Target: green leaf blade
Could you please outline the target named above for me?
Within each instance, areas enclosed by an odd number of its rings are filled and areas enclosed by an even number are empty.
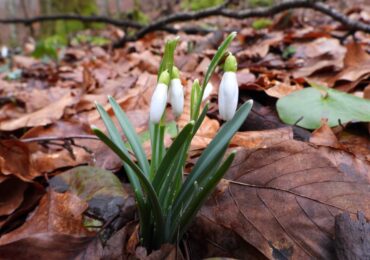
[[[125,135],[133,150],[141,168],[146,175],[149,176],[150,169],[148,161],[146,155],[142,146],[140,140],[127,116],[113,97],[109,96],[108,98],[111,105],[118,121]]]
[[[147,194],[148,201],[150,201],[151,205],[150,207],[153,213],[157,227],[157,232],[161,232],[164,228],[164,219],[158,197],[152,185],[148,179],[137,165],[131,161],[131,160],[113,141],[97,128],[93,128],[94,133],[107,145],[125,162],[126,162],[135,173]],[[144,216],[149,217],[150,216]]]
[[[204,183],[199,183],[199,191],[192,199],[190,203],[186,208],[182,215],[179,219],[179,227],[181,227],[179,231],[179,237],[183,237],[182,236],[200,208],[203,204],[210,194],[214,189],[227,171],[231,165],[235,157],[236,152],[231,152],[214,174],[212,174],[212,178],[208,180]],[[176,232],[172,234],[172,239],[175,239],[174,234],[175,236]],[[176,228],[172,229],[176,231]]]
[[[202,154],[193,168],[192,172],[186,180],[183,185],[178,196],[176,198],[173,208],[173,216],[179,215],[183,204],[193,191],[192,189],[193,183],[201,178],[205,171],[210,168],[209,164],[220,160],[230,141],[233,136],[243,123],[248,115],[252,107],[253,103],[252,101],[247,101],[239,108],[232,120],[226,122],[216,136],[207,147]]]
[[[181,150],[182,146],[186,143],[186,141],[189,137],[194,127],[194,123],[192,122],[191,122],[185,126],[182,130],[169,148],[161,163],[158,169],[157,174],[154,178],[153,183],[153,185],[158,193],[159,191],[173,162],[175,164],[174,159]]]

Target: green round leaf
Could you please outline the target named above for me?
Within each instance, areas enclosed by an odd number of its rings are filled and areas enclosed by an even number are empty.
[[[278,100],[277,105],[277,109],[280,119],[284,122],[291,125],[295,124],[307,129],[315,129],[320,127],[320,122],[322,118],[327,118],[329,126],[333,127],[339,125],[339,122],[344,123],[356,121],[359,122],[370,122],[370,100],[363,99],[355,96],[314,84],[310,84],[313,86],[293,93]]]

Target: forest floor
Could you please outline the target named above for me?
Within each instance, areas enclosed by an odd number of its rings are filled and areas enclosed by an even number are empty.
[[[321,14],[299,11],[278,14],[269,26],[258,30],[251,27],[253,19],[243,20],[213,17],[190,23],[207,29],[220,28],[206,35],[191,35],[179,32],[180,40],[175,53],[175,64],[179,68],[188,103],[192,81],[202,79],[216,49],[230,31],[238,31],[237,37],[229,49],[237,58],[239,64],[237,74],[240,92],[239,104],[251,98],[255,101],[252,111],[244,125],[231,141],[230,147],[238,151],[235,161],[211,197],[202,208],[180,247],[182,254],[173,246],[167,245],[149,255],[139,244],[137,218],[133,204],[133,196],[124,174],[121,160],[91,133],[90,125],[105,129],[94,103],[101,103],[110,115],[114,116],[106,95],[114,97],[142,136],[146,153],[150,156],[150,144],[147,137],[150,99],[156,84],[158,71],[166,40],[175,38],[171,33],[153,32],[134,42],[127,42],[123,48],[114,49],[108,46],[94,46],[90,43],[71,43],[68,47],[58,50],[59,60],[36,59],[28,53],[34,46],[30,43],[24,44],[24,53],[1,59],[0,81],[0,259],[126,259],[130,258],[147,259],[196,259],[219,256],[246,259],[336,259],[337,243],[335,233],[336,216],[346,212],[355,220],[358,212],[362,212],[366,219],[370,219],[370,118],[370,54],[370,35],[362,32],[343,38],[346,32],[340,24]],[[204,122],[191,144],[187,168],[189,170],[223,124],[219,117],[217,99],[222,70],[218,70],[210,80],[214,87],[209,97],[210,109]],[[354,7],[346,13],[348,17],[370,23],[370,11]],[[333,107],[323,105],[311,86],[313,83],[328,87],[323,96],[328,95]],[[115,38],[124,33],[116,28],[108,27],[99,31],[86,31],[86,35],[99,35]],[[123,184],[118,187],[114,176],[103,178],[100,168],[115,173]],[[176,122],[181,128],[189,118],[189,107]],[[173,132],[167,131],[166,144],[172,143]],[[85,175],[86,164],[95,168]],[[169,124],[176,119],[167,116]],[[92,228],[98,224],[104,228]],[[90,181],[99,178],[99,183]]]

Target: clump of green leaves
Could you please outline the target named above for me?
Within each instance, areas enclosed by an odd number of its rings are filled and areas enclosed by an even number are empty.
[[[125,169],[135,194],[136,198],[140,221],[140,234],[143,245],[150,249],[156,249],[165,243],[176,243],[183,235],[195,216],[197,212],[230,166],[235,156],[235,152],[232,152],[223,160],[231,139],[245,120],[252,107],[252,102],[248,101],[241,106],[233,118],[225,123],[212,141],[204,151],[194,166],[190,174],[185,179],[184,168],[192,139],[201,125],[208,111],[208,103],[201,109],[202,99],[205,88],[216,68],[224,56],[229,45],[237,34],[231,33],[220,46],[209,66],[201,85],[198,80],[194,81],[191,93],[191,116],[188,123],[177,135],[170,147],[166,148],[164,144],[164,135],[166,127],[165,118],[165,112],[159,123],[150,123],[150,133],[152,157],[149,163],[139,138],[125,113],[113,98],[109,96],[109,101],[121,128],[133,152],[130,153],[113,121],[101,105],[97,104],[97,108],[108,131],[108,136],[94,126],[93,132],[123,160]],[[172,70],[174,66],[174,53],[178,40],[177,38],[166,43],[164,56],[162,60],[158,74],[158,82],[162,80],[161,75],[172,75]],[[134,154],[138,163],[133,162],[130,154]]]
[[[52,59],[56,61],[58,60],[58,51],[62,48],[64,48],[67,44],[67,39],[64,37],[60,35],[53,35],[37,42],[35,49],[32,54],[33,57],[37,58],[41,58]]]
[[[284,59],[288,59],[292,57],[296,52],[296,48],[292,45],[290,45],[284,49],[282,55],[282,56]]]
[[[252,24],[252,27],[256,30],[260,30],[268,27],[272,25],[273,23],[271,19],[263,18],[255,20]]]
[[[187,0],[182,2],[182,8],[187,9],[189,9],[195,11],[203,9],[208,8],[222,4],[225,1],[221,0]]]
[[[250,3],[251,7],[266,7],[271,6],[273,5],[275,1],[273,0],[249,0],[249,5]]]
[[[84,16],[90,16],[99,13],[99,9],[96,0],[86,0],[82,1],[78,0],[66,0],[62,1],[58,0],[49,0],[47,1],[40,1],[40,7],[43,14],[49,15],[60,14],[73,13],[77,13]],[[58,35],[67,39],[71,33],[75,33],[88,28],[101,29],[106,26],[101,23],[86,23],[78,21],[61,21],[42,23],[41,27],[42,27],[41,33],[43,37],[48,37],[52,35]]]
[[[91,46],[103,46],[109,44],[111,41],[105,37],[97,36],[85,33],[81,32],[83,33],[79,33],[74,37],[70,40],[71,45],[76,45],[87,44]]]

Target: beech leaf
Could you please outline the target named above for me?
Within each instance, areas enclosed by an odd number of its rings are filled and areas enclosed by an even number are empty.
[[[202,248],[208,248],[203,241],[210,240],[209,245],[216,245],[227,250],[229,257],[244,258],[246,252],[239,254],[240,250],[233,251],[232,245],[241,240],[252,247],[247,250],[255,256],[261,254],[270,259],[336,259],[334,249],[334,232],[335,216],[347,211],[352,216],[356,216],[358,211],[363,211],[366,218],[370,218],[370,166],[365,162],[357,159],[348,153],[325,147],[315,148],[306,143],[290,140],[264,149],[245,149],[238,152],[233,164],[211,199],[201,210],[198,220],[201,224],[194,227],[198,234],[202,234],[198,242],[202,244]],[[220,230],[221,234],[215,234],[211,230]],[[203,251],[202,257],[211,256]],[[206,240],[203,234],[208,231],[206,235]]]

